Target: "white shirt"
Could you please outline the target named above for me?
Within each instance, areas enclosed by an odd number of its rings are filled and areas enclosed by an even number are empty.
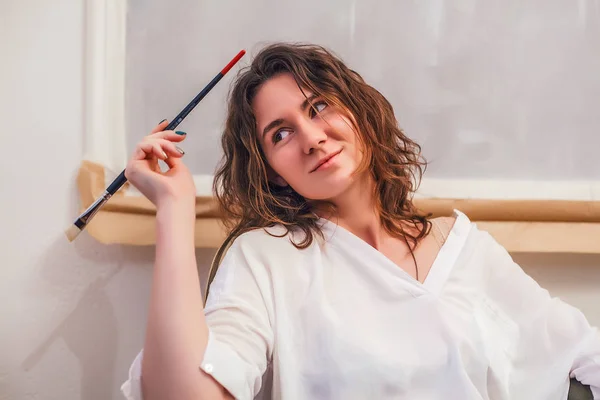
[[[567,399],[569,376],[591,386],[595,399],[600,399],[600,338],[580,311],[549,295],[512,260],[507,252],[487,233],[479,230],[464,214],[454,211],[457,219],[422,285],[381,253],[353,234],[329,221],[322,220],[326,241],[316,240],[305,250],[297,250],[287,238],[272,237],[262,230],[248,232],[235,240],[222,262],[211,287],[205,313],[210,332],[207,348],[199,367],[218,381],[237,399],[253,399],[263,389],[266,398],[288,400],[363,399],[449,399],[472,400]],[[129,379],[121,387],[128,400],[140,400],[141,351],[131,367]]]

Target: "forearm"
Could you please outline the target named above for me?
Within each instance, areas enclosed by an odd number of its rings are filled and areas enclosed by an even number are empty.
[[[211,378],[198,369],[207,345],[208,331],[203,312],[203,302],[195,257],[194,234],[195,217],[193,205],[174,205],[160,209],[157,216],[156,259],[154,269],[142,368],[142,384],[145,400],[156,399],[219,398],[221,390]]]

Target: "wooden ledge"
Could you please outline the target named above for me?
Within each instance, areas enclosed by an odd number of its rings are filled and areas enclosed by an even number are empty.
[[[487,231],[510,252],[557,253],[583,253],[600,254],[600,202],[584,201],[496,200],[415,198],[415,204],[422,212],[431,213],[435,216],[451,215],[455,208],[464,213],[483,230]],[[155,207],[146,198],[124,195],[120,190],[92,220],[86,229],[90,235],[100,242],[105,244],[150,245],[155,244]],[[195,242],[197,248],[218,248],[226,236],[215,199],[208,196],[196,198],[196,231]],[[78,176],[78,185],[82,211],[104,192],[105,186],[103,166],[87,161],[83,161]]]

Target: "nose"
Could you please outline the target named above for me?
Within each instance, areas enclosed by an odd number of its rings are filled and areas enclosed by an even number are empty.
[[[317,124],[311,122],[307,122],[302,126],[301,135],[303,142],[303,150],[305,154],[311,154],[317,149],[323,146],[327,140],[327,133]]]

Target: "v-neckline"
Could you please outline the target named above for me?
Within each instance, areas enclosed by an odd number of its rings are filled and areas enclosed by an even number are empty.
[[[361,238],[343,227],[338,225],[332,221],[324,218],[319,219],[321,226],[331,232],[331,237],[340,234],[366,248],[376,257],[380,259],[382,263],[391,267],[396,274],[400,274],[402,278],[421,290],[426,292],[439,294],[453,267],[463,246],[470,227],[470,222],[466,216],[458,210],[454,210],[454,215],[456,219],[445,241],[440,248],[423,282],[416,279],[401,267],[381,252],[373,247]]]

